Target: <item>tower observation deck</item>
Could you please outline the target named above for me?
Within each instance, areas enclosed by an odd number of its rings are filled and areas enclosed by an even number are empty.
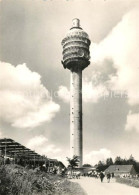
[[[71,71],[70,88],[70,148],[71,158],[74,155],[78,156],[80,161],[79,163],[79,167],[83,166],[82,165],[83,159],[83,140],[82,119],[82,72],[90,63],[89,58],[90,60],[90,56],[89,47],[91,42],[90,41],[88,35],[80,26],[80,20],[76,18],[74,20],[73,18],[73,23],[71,28],[68,32],[66,36],[62,41],[63,51],[63,59],[62,61],[63,67],[68,69]]]

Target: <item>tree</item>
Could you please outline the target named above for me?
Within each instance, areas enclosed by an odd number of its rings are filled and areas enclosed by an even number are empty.
[[[139,162],[136,162],[136,165],[135,163],[134,167],[138,174],[139,172]]]
[[[97,170],[100,172],[105,170],[108,166],[102,161],[99,161],[97,166]]]
[[[92,167],[92,165],[88,164],[84,164],[83,167]]]
[[[123,163],[123,159],[119,156],[118,155],[115,159],[115,163],[113,164],[118,165],[122,165]]]
[[[113,165],[113,161],[112,158],[107,158],[106,161],[106,165],[111,166],[109,165]]]
[[[123,165],[127,165],[128,163],[126,157],[123,159]]]
[[[128,161],[130,165],[131,164],[135,164],[136,161],[135,160],[133,156],[131,155],[133,154],[131,154]]]
[[[75,155],[74,154],[73,158],[68,158],[67,156],[67,160],[69,164],[68,167],[70,168],[71,172],[71,177],[72,175],[73,169],[76,167],[78,167],[80,160],[79,162],[79,157]]]
[[[101,161],[99,161],[98,164],[99,167],[104,165],[105,164]]]

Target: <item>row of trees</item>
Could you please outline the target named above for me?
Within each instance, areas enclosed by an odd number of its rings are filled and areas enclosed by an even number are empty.
[[[111,165],[134,165],[135,170],[139,173],[139,162],[136,161],[132,155],[130,155],[130,157],[128,159],[124,158],[122,158],[119,156],[116,157],[114,161],[113,160],[111,157],[106,159],[105,163],[104,161],[99,161],[98,164],[94,165],[98,168],[98,170],[102,171],[104,170]]]

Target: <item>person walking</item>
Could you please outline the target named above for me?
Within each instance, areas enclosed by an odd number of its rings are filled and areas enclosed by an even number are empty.
[[[114,173],[111,174],[112,178],[114,178]]]
[[[107,176],[107,181],[109,184],[111,176],[111,175],[108,171]]]
[[[100,175],[100,179],[102,183],[105,176],[101,170],[99,177]]]

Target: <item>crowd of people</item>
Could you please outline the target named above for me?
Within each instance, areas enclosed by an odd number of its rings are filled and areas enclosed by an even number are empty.
[[[102,172],[90,171],[86,172],[88,173],[83,173],[80,171],[74,170],[70,171],[72,170],[67,170],[66,172],[67,178],[72,179],[72,178],[75,179],[80,179],[80,176],[89,177],[93,177],[98,179],[99,177],[100,179],[100,180],[102,183],[105,177],[107,178],[107,182],[110,183],[111,178],[114,178],[114,173],[105,173],[101,171]]]
[[[101,171],[99,175],[100,177],[101,182],[103,182],[103,180],[105,177],[106,176],[108,184],[109,182],[110,184],[110,179],[113,178],[114,178],[114,173],[109,173],[109,172],[106,174],[105,174]]]

